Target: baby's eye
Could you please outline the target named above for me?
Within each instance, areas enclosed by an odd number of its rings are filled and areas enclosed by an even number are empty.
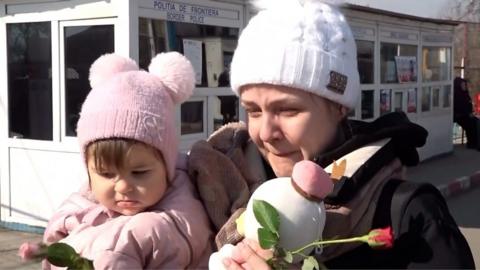
[[[115,178],[116,174],[112,172],[98,172],[96,173],[104,178],[110,179]]]
[[[132,174],[136,176],[143,176],[149,173],[150,170],[134,170],[133,172],[132,170]]]

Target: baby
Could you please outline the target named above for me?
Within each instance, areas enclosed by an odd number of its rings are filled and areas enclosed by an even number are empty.
[[[77,128],[78,137],[89,178],[89,185],[84,191],[72,194],[55,213],[49,222],[44,235],[44,243],[64,242],[72,246],[80,255],[93,261],[95,269],[169,269],[206,268],[212,248],[209,222],[202,204],[195,197],[195,190],[186,172],[186,156],[178,154],[174,107],[188,98],[192,93],[194,86],[194,71],[189,61],[178,52],[158,54],[152,61],[148,71],[140,70],[133,60],[112,54],[102,56],[93,63],[90,70],[90,82],[92,89],[83,104]],[[56,268],[45,261],[44,269]]]

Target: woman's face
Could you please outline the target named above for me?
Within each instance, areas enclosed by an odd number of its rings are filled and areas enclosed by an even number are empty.
[[[242,105],[246,110],[248,118],[248,130],[251,137],[278,177],[290,176],[294,163],[306,159],[311,159],[326,148],[335,136],[338,124],[345,116],[347,112],[345,108],[316,95],[300,90],[288,87],[263,84],[245,85],[241,91],[240,98]]]

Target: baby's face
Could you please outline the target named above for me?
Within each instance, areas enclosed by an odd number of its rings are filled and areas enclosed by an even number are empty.
[[[119,169],[112,166],[100,166],[103,168],[96,168],[94,158],[88,157],[88,168],[90,179],[90,185],[96,199],[103,205],[112,210],[124,215],[134,215],[157,203],[163,196],[167,188],[167,179],[165,163],[155,153],[153,148],[140,144],[134,144],[126,156],[123,168]]]

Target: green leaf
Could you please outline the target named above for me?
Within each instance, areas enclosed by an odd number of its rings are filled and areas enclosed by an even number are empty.
[[[273,247],[277,244],[279,239],[277,235],[268,230],[264,228],[259,228],[257,232],[258,232],[258,238],[260,246],[264,249],[268,249]]]
[[[293,256],[291,252],[286,252],[285,256],[283,258],[286,262],[291,263],[293,262]]]
[[[85,270],[94,270],[93,263],[93,261],[87,260],[89,259],[82,258],[80,263],[76,265],[79,267],[76,269]]]
[[[67,244],[63,243],[55,243],[51,245],[50,245],[47,250],[47,260],[52,264],[56,266],[63,267],[71,267],[75,268],[75,267],[74,263],[76,258],[79,256],[73,248]]]
[[[74,258],[73,267],[70,269],[83,270],[94,270],[93,261],[87,259],[79,256],[75,259]]]
[[[313,256],[310,256],[303,260],[302,270],[310,270],[314,269],[319,270],[319,265],[317,261]]]
[[[274,248],[273,256],[276,258],[283,258],[286,254],[287,251],[284,248],[276,246]]]
[[[276,209],[272,205],[265,201],[261,200],[253,200],[253,211],[256,219],[262,227],[273,233],[278,234],[278,231],[280,223],[279,215]]]
[[[275,261],[273,257],[271,258],[266,261],[268,265],[269,265],[271,269],[275,269]]]

